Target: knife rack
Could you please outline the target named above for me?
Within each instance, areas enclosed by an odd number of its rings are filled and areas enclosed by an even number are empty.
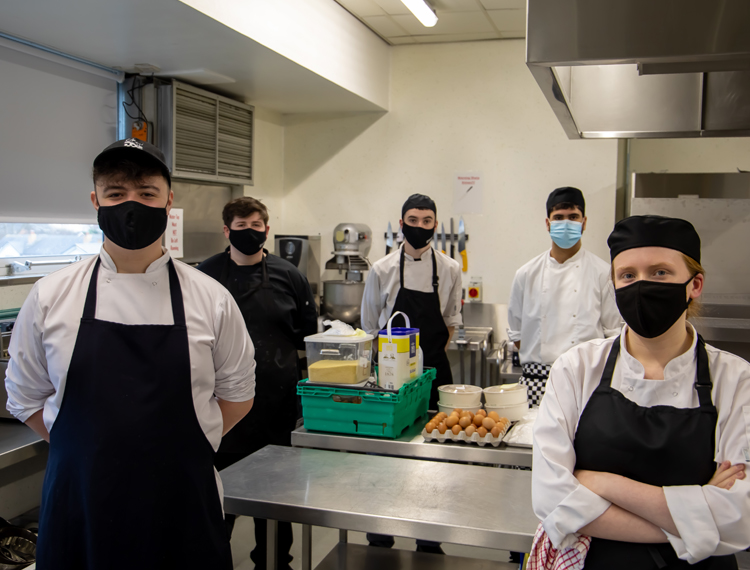
[[[457,244],[459,237],[459,233],[453,233],[452,238]],[[434,238],[438,239],[438,240],[442,239],[442,233],[438,232],[434,234]],[[391,237],[395,240],[399,232],[393,232]],[[451,240],[451,234],[446,233],[446,241]],[[469,234],[465,234],[464,238],[467,242],[469,239]],[[384,232],[384,238],[387,239],[388,237],[388,232]]]

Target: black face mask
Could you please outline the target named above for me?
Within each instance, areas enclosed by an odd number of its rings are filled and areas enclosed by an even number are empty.
[[[134,250],[142,249],[154,243],[160,238],[167,228],[168,218],[166,207],[150,207],[139,202],[130,200],[113,206],[100,206],[98,210],[98,223],[105,236],[115,244],[125,249]]]
[[[260,231],[249,228],[238,230],[230,229],[229,241],[239,251],[243,254],[249,256],[253,255],[260,251],[267,239],[265,231]]]
[[[615,290],[616,302],[621,315],[629,327],[640,336],[646,338],[654,338],[663,334],[676,322],[689,305],[690,300],[686,300],[686,286],[694,277],[682,284],[658,282],[641,280]]]
[[[402,228],[402,232],[407,242],[415,249],[420,249],[425,247],[430,241],[435,233],[435,229],[427,229],[415,226],[411,226],[404,223]]]

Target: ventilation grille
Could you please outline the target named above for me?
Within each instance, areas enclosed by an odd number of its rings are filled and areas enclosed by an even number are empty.
[[[173,175],[177,177],[240,183],[252,183],[253,108],[206,91],[174,81],[170,90],[175,105],[166,114],[172,118],[173,127],[161,130],[167,136],[172,132],[174,143],[160,145],[167,154],[169,147],[173,149],[172,165]]]

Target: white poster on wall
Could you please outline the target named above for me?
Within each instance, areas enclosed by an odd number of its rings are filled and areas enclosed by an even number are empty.
[[[184,254],[183,247],[183,209],[174,208],[170,210],[167,231],[165,237],[166,246],[173,258],[182,258]]]
[[[454,212],[457,214],[482,214],[483,185],[482,173],[477,171],[467,171],[465,172],[456,172],[454,178]]]

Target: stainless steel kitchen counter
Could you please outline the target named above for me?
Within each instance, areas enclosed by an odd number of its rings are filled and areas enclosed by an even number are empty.
[[[49,447],[47,443],[30,428],[24,424],[11,420],[0,420],[0,469],[2,469],[30,458],[42,455],[47,455]]]
[[[385,534],[489,548],[528,552],[538,523],[531,506],[531,473],[527,471],[499,469],[488,467],[306,449],[267,446],[221,472],[224,488],[224,508],[227,513],[327,527]],[[272,533],[276,524],[269,524]]]
[[[405,431],[403,435],[393,440],[352,435],[308,431],[303,426],[292,432],[292,446],[298,447],[351,452],[367,453],[416,459],[427,459],[493,465],[504,465],[532,467],[532,449],[511,447],[502,444],[496,448],[490,445],[482,446],[460,442],[442,443],[425,441],[421,434],[422,429],[427,420],[426,416],[424,421],[419,421]]]

